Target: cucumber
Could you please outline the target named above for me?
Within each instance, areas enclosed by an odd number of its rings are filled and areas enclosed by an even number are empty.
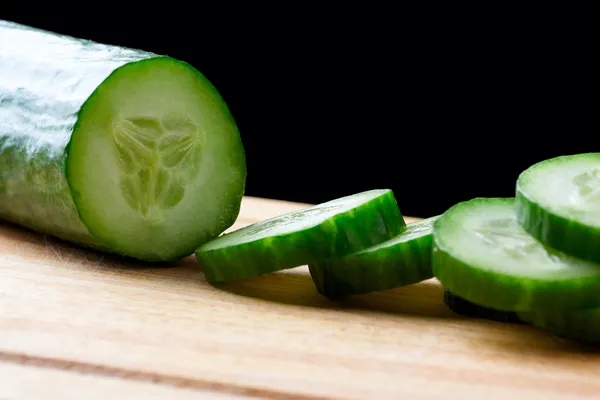
[[[309,265],[309,271],[318,292],[326,297],[335,298],[384,290],[416,283],[433,277],[431,266],[431,253],[433,222],[438,218],[437,216],[408,224],[403,232],[391,239],[341,258],[325,260],[319,263]]]
[[[517,315],[515,312],[511,312],[501,311],[485,307],[479,305],[457,296],[448,290],[444,290],[443,300],[445,305],[452,311],[457,314],[467,317],[490,320],[493,321],[509,323],[522,324],[523,322]]]
[[[600,153],[586,153],[558,157],[546,160],[533,165],[519,175],[516,188],[516,210],[519,224],[530,234],[546,245],[571,255],[600,264]]]
[[[111,46],[56,34],[6,21],[0,21],[0,179],[0,218],[65,240],[148,261],[176,259],[191,254],[201,244],[216,237],[233,224],[238,215],[246,181],[245,153],[236,124],[227,106],[213,85],[197,70],[185,62],[139,50]]]
[[[376,189],[347,196],[261,221],[221,236],[200,246],[195,252],[197,260],[202,267],[208,282],[220,282],[255,277],[280,270],[318,262],[329,258],[343,256],[363,249],[388,239],[400,233],[406,226],[393,193],[390,189]]]
[[[543,245],[522,229],[516,219],[515,198],[476,198],[452,206],[434,223],[432,261],[432,271],[446,289],[459,296],[478,305],[502,311],[528,311],[538,309],[559,309],[595,307],[600,305],[598,290],[600,286],[600,265],[572,257]]]
[[[588,308],[590,309],[570,310],[563,312],[553,312],[552,310],[521,312],[518,313],[519,318],[523,321],[539,329],[547,332],[561,338],[579,342],[583,344],[594,345],[600,345],[600,308]]]

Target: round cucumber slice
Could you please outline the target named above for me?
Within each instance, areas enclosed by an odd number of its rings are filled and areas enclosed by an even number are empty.
[[[521,324],[523,323],[516,313],[514,312],[501,311],[486,307],[481,306],[460,297],[454,294],[448,290],[444,290],[444,298],[443,296],[444,303],[449,309],[457,314],[467,317],[474,318],[483,319],[500,322]]]
[[[392,191],[387,189],[368,191],[344,197],[262,221],[223,235],[200,246],[195,253],[208,281],[213,282],[226,281],[263,275],[275,271],[317,262],[328,258],[342,256],[365,248],[388,239],[400,233],[406,226],[404,220]]]
[[[403,232],[391,239],[365,249],[340,258],[326,260],[309,265],[309,270],[314,283],[319,293],[330,298],[338,298],[356,294],[362,294],[394,288],[419,282],[433,277],[431,266],[431,256],[433,223],[438,216],[407,224]]]
[[[537,309],[559,309],[593,307],[600,305],[598,293],[600,286],[600,266],[565,254],[544,246],[521,228],[516,219],[515,198],[477,198],[456,204],[448,210],[434,223],[432,261],[433,273],[447,290],[473,303],[502,311],[527,311]]]
[[[542,312],[537,311],[525,312],[519,312],[518,315],[521,320],[537,328],[545,331],[561,338],[576,341],[584,344],[595,345],[600,345],[600,308],[589,308],[591,309],[570,310],[562,312],[554,312],[550,310],[546,310]]]
[[[516,209],[518,221],[527,232],[545,244],[556,249],[577,257],[600,263],[600,153],[585,153],[554,158],[537,163],[521,173],[517,180],[516,195]]]

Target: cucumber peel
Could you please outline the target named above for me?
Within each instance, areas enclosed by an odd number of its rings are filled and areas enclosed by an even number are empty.
[[[363,249],[393,237],[405,229],[406,225],[392,191],[388,189],[378,189],[347,196],[265,220],[225,234],[200,246],[195,253],[208,281],[219,282],[254,277],[280,270],[313,263],[334,257],[340,257]]]
[[[406,228],[398,235],[391,239],[368,248],[337,259],[330,259],[317,263],[309,265],[309,270],[315,286],[320,294],[330,298],[338,298],[357,294],[361,294],[390,289],[419,282],[433,277],[431,266],[431,251],[433,222],[438,218],[437,216],[407,224]]]
[[[547,332],[561,338],[591,345],[600,345],[600,308],[589,308],[591,309],[570,310],[562,312],[557,312],[550,310],[541,311],[519,312],[518,315],[521,320],[539,329]]]
[[[519,224],[531,235],[550,247],[583,259],[600,263],[600,153],[585,153],[548,159],[535,164],[521,173],[518,178],[516,189],[516,211]]]
[[[515,198],[477,198],[456,204],[448,210],[434,223],[432,259],[433,273],[447,290],[473,303],[501,311],[528,311],[536,309],[569,309],[599,306],[600,265],[575,258],[542,245],[521,228],[516,219]]]

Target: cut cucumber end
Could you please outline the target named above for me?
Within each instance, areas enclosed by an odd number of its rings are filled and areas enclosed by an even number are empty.
[[[600,265],[572,257],[543,245],[525,232],[516,221],[515,199],[494,199],[478,198],[457,204],[444,213],[434,224],[432,266],[434,274],[446,289],[467,300],[482,306],[502,311],[524,311],[551,308],[559,309],[595,306],[600,305],[600,298],[597,294],[600,287]]]
[[[92,235],[124,255],[146,260],[169,260],[192,254],[197,246],[217,236],[233,224],[238,215],[245,187],[246,169],[244,149],[234,119],[217,91],[203,75],[189,64],[166,57],[157,57],[127,64],[117,69],[99,86],[82,107],[69,145],[66,166],[67,179],[80,217]]]
[[[530,234],[548,246],[580,258],[600,263],[600,190],[600,153],[586,153],[574,155],[557,157],[543,161],[532,166],[520,174],[516,186],[516,210],[519,224]]]

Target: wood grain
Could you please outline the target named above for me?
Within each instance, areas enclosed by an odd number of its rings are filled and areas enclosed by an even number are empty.
[[[2,385],[0,389],[0,400],[18,399],[37,400],[57,399],[64,400],[106,400],[110,398],[125,399],[166,400],[207,400],[211,399],[220,400],[240,400],[249,398],[242,396],[223,394],[212,391],[205,391],[157,385],[151,382],[138,382],[125,379],[86,374],[82,374],[76,371],[67,371],[28,365],[0,362],[0,381]]]
[[[114,385],[130,385],[132,394],[138,385],[155,385],[172,392],[176,399],[180,390],[272,398],[313,398],[534,399],[588,399],[600,397],[600,355],[594,351],[551,336],[527,326],[512,325],[462,318],[449,311],[442,303],[442,288],[435,279],[403,288],[356,297],[343,302],[331,302],[317,294],[305,266],[258,278],[214,286],[207,283],[193,257],[166,265],[146,265],[91,252],[4,223],[0,228],[0,361],[28,368],[41,368],[39,386],[52,388],[55,374],[80,374],[75,378],[64,377],[77,385],[83,375],[95,380],[107,399],[119,392]],[[240,218],[232,229],[306,205],[245,197]],[[8,382],[28,376],[14,369],[10,374],[0,371],[0,399]]]

